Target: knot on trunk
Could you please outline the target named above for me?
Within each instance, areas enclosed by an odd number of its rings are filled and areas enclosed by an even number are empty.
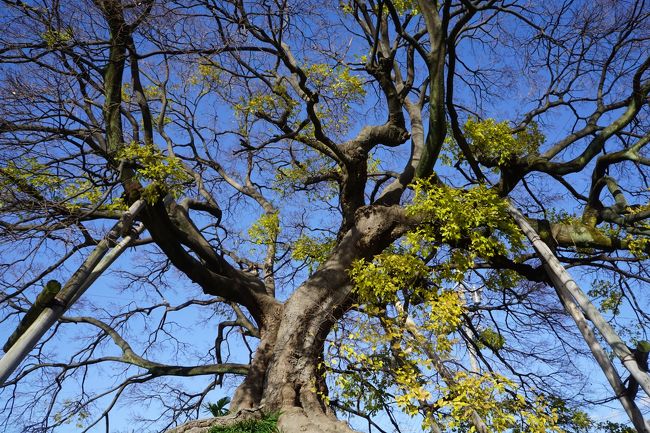
[[[359,242],[360,248],[367,249],[369,253],[374,252],[378,245],[385,247],[383,240],[388,239],[394,239],[405,233],[410,227],[410,221],[403,208],[399,206],[372,205],[359,208],[355,214],[355,222],[356,228],[360,235]]]

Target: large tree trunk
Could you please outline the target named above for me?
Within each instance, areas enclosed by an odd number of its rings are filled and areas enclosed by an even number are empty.
[[[336,272],[336,267],[329,266],[323,268],[298,289],[282,307],[277,308],[276,316],[269,319],[260,333],[260,342],[254,357],[249,374],[235,392],[230,408],[234,416],[191,422],[167,433],[206,433],[212,425],[233,423],[244,419],[259,418],[261,413],[280,412],[279,429],[284,433],[348,433],[355,432],[344,422],[338,421],[322,398],[326,390],[321,373],[318,366],[322,359],[325,340],[333,325],[345,310],[349,302],[350,289],[345,272]]]
[[[347,269],[352,260],[359,255],[358,237],[349,235],[330,259],[296,291],[278,312],[277,319],[269,321],[256,352],[251,372],[236,391],[231,407],[236,410],[260,407],[267,412],[278,411],[282,413],[280,424],[283,432],[347,432],[351,431],[345,424],[337,421],[318,393],[326,392],[317,366],[322,358],[325,340],[333,325],[345,310],[349,300],[351,288],[348,280]]]
[[[375,206],[359,209],[355,216],[355,224],[343,237],[327,261],[292,294],[284,305],[268,304],[262,315],[264,319],[260,331],[260,341],[248,375],[236,391],[231,404],[231,409],[236,415],[225,420],[202,420],[187,424],[169,432],[206,433],[211,425],[235,422],[239,419],[257,416],[262,412],[281,412],[279,427],[285,433],[350,433],[354,431],[344,422],[338,421],[322,398],[327,391],[318,366],[322,359],[325,340],[333,326],[351,304],[351,287],[348,271],[355,259],[370,258],[384,249],[395,239],[405,232],[407,225],[403,210],[398,207]]]
[[[283,432],[349,432],[350,430],[345,423],[337,422],[322,398],[326,390],[318,365],[322,359],[325,339],[348,302],[350,289],[347,283],[332,288],[327,278],[323,280],[327,275],[322,275],[315,281],[311,280],[306,284],[286,303],[278,331],[272,358],[268,366],[261,403],[266,408],[283,412],[280,421]]]
[[[344,422],[338,421],[322,398],[327,390],[318,366],[322,359],[325,340],[333,326],[350,305],[352,289],[348,274],[351,264],[357,259],[370,258],[384,249],[394,239],[405,231],[405,217],[402,210],[396,207],[377,206],[359,209],[355,217],[355,225],[343,237],[328,260],[294,292],[284,305],[267,307],[274,311],[264,311],[264,320],[260,332],[260,342],[247,377],[236,391],[231,404],[231,411],[240,414],[242,418],[257,416],[261,412],[281,412],[279,427],[285,433],[349,433],[354,431]],[[176,428],[173,432],[207,433],[209,426],[222,422],[205,420],[192,423]],[[236,415],[227,422],[234,422]]]
[[[242,409],[242,404],[250,402],[251,398],[247,394],[252,390],[261,392],[251,397],[259,400],[258,405],[265,411],[281,411],[280,430],[286,433],[297,432],[350,432],[351,430],[346,424],[337,420],[322,399],[323,395],[326,391],[318,366],[322,358],[325,339],[348,299],[349,289],[347,285],[334,290],[330,287],[306,284],[285,304],[276,334],[268,336],[275,339],[274,343],[263,342],[270,350],[256,354],[256,358],[264,358],[268,360],[263,378],[257,377],[259,387],[251,386],[247,379],[237,390],[233,403],[237,409]]]

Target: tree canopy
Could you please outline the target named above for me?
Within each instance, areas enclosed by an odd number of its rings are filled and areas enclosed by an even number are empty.
[[[279,0],[83,0],[76,2],[2,0],[0,51],[0,320],[7,354],[44,313],[54,323],[12,375],[0,385],[2,426],[9,432],[126,431],[128,415],[144,431],[189,431],[270,415],[284,432],[352,432],[342,418],[367,431],[498,432],[633,432],[620,418],[612,422],[593,416],[614,404],[639,432],[650,431],[640,402],[648,390],[648,298],[650,239],[650,55],[650,8],[645,0],[556,0],[541,2],[489,0],[354,0],[338,2]],[[224,394],[231,396],[230,415],[196,423],[197,416],[226,415]]]

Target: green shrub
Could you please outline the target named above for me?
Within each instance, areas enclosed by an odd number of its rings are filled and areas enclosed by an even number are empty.
[[[224,397],[220,399],[215,403],[206,403],[203,407],[208,411],[215,417],[219,417],[227,415],[229,412],[227,406],[231,401],[229,397]]]
[[[277,427],[277,423],[280,413],[271,413],[263,416],[263,418],[259,420],[248,420],[242,421],[227,427],[217,426],[212,427],[209,431],[209,433],[280,433]]]

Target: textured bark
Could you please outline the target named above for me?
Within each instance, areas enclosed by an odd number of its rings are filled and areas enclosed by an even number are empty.
[[[278,307],[275,314],[270,314],[265,326],[260,333],[260,342],[256,350],[249,372],[244,380],[235,393],[231,403],[231,408],[246,409],[252,409],[259,406],[262,398],[267,370],[272,358],[277,336],[278,329],[282,312],[282,308]]]
[[[318,363],[322,355],[324,341],[332,326],[346,306],[350,290],[349,285],[337,280],[347,279],[345,272],[337,272],[333,267],[322,271],[321,275],[305,284],[289,299],[285,305],[275,333],[269,332],[267,337],[262,339],[253,364],[255,372],[247,377],[235,394],[232,406],[239,409],[261,407],[268,412],[279,411],[282,415],[279,423],[282,432],[351,432],[348,426],[336,419],[318,394],[316,385],[319,380]]]

